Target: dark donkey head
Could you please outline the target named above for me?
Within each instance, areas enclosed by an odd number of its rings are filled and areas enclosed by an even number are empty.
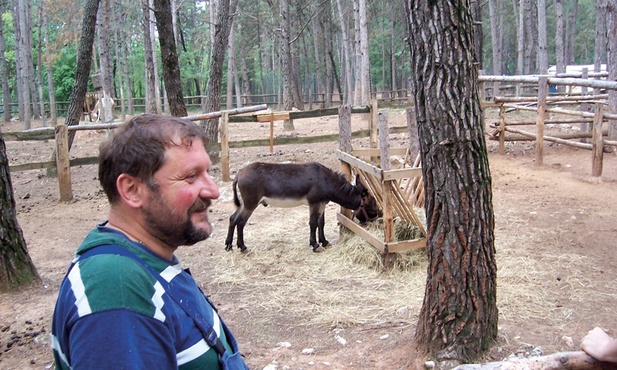
[[[306,163],[302,164],[290,163],[284,164],[255,162],[239,170],[233,183],[234,199],[237,209],[230,217],[229,229],[226,241],[226,250],[232,250],[234,232],[237,227],[237,246],[243,252],[248,249],[244,243],[243,230],[249,218],[258,205],[281,207],[291,207],[308,204],[310,213],[310,244],[315,252],[320,251],[329,244],[324,235],[324,226],[325,222],[324,213],[326,204],[331,201],[351,210],[359,209],[363,203],[363,195],[368,195],[365,186],[357,179],[355,185],[349,183],[343,175],[333,171],[318,163]],[[321,247],[317,242],[317,231]]]
[[[376,220],[383,215],[378,205],[376,200],[369,192],[364,186],[361,181],[359,176],[357,174],[355,183],[360,184],[363,188],[361,192],[361,205],[354,212],[352,218],[356,218],[362,226],[366,224],[366,223],[371,222]]]

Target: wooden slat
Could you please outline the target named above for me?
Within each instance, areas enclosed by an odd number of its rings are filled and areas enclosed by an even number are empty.
[[[348,163],[353,167],[357,167],[360,169],[377,178],[381,181],[383,177],[381,169],[376,166],[367,163],[347,153],[341,151],[337,151],[337,157],[341,160]]]
[[[426,237],[417,239],[388,243],[385,244],[385,249],[387,249],[389,253],[409,251],[415,249],[425,248],[427,244]]]
[[[341,213],[337,213],[337,220],[338,222],[352,231],[356,234],[360,236],[383,254],[385,250],[385,246],[384,242],[380,240],[376,237],[345,216]]]
[[[404,179],[405,178],[412,178],[422,176],[422,169],[418,167],[416,168],[408,168],[391,170],[383,171],[383,179],[384,181]]]
[[[376,157],[380,155],[380,151],[379,148],[360,148],[352,150],[352,154],[355,156],[360,157],[369,157],[373,156]],[[403,156],[407,153],[407,148],[403,147],[391,147],[390,150],[390,154],[393,155]]]
[[[273,113],[263,114],[257,115],[257,122],[266,122],[284,120],[289,120],[290,118],[289,112],[286,112],[282,113]]]

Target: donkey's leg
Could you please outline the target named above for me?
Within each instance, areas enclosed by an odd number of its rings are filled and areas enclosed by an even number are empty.
[[[324,251],[317,242],[316,234],[320,223],[320,219],[322,218],[323,214],[323,208],[322,204],[319,203],[315,204],[309,204],[310,216],[309,222],[310,230],[310,240],[309,242],[314,252],[319,252]],[[319,233],[321,241],[321,236],[323,233],[323,229],[320,227]]]
[[[325,237],[324,227],[325,225],[325,208],[322,212],[318,222],[318,232],[319,240],[323,248],[326,248],[329,244]]]
[[[244,235],[243,231],[245,226],[253,212],[255,208],[251,209],[243,208],[236,218],[237,234],[237,245],[241,252],[246,252],[247,248],[244,242]]]
[[[235,212],[230,216],[229,221],[229,225],[227,237],[225,243],[225,249],[226,251],[230,251],[232,250],[234,233],[237,223],[238,214],[240,209],[238,207]]]

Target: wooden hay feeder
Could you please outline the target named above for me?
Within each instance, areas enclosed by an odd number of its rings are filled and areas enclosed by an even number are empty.
[[[383,211],[383,238],[377,237],[352,220],[350,212],[342,211],[337,214],[338,222],[364,239],[384,255],[426,247],[426,229],[414,211],[414,207],[424,207],[424,200],[422,174],[419,157],[415,161],[413,167],[385,170],[362,159],[360,157],[376,158],[380,156],[380,149],[358,149],[352,151],[353,155],[338,150],[337,155],[343,166],[349,166],[345,172],[358,174]],[[396,217],[406,224],[419,229],[421,237],[407,240],[395,240],[394,221]],[[401,155],[406,156],[407,148],[393,148],[389,151],[395,155]]]

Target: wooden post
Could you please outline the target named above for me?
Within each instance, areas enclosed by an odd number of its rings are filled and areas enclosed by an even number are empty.
[[[377,139],[378,105],[378,100],[373,100],[371,105],[369,122],[370,142],[370,148],[377,148]]]
[[[338,107],[339,129],[339,150],[346,153],[351,154],[352,150],[352,145],[351,140],[352,136],[351,129],[351,106],[347,105],[342,105]],[[341,160],[341,171],[349,181],[351,178],[351,166],[347,163]],[[351,219],[352,217],[352,210],[349,210],[341,206],[340,213]]]
[[[55,127],[56,153],[56,165],[60,197],[60,201],[65,202],[71,201],[73,197],[71,185],[70,164],[69,156],[68,133],[67,127],[63,122]]]
[[[274,122],[274,114],[272,111],[270,114],[270,138],[269,136],[270,142],[270,153],[273,153],[273,140]]]
[[[579,124],[580,130],[582,133],[586,133],[590,132],[590,124],[587,122],[582,122]],[[589,102],[584,102],[580,104],[580,111],[585,112],[589,112],[590,106]],[[583,68],[582,71],[581,78],[584,79],[588,79],[588,68]],[[588,94],[588,90],[587,86],[581,86],[581,94],[582,96],[586,96]],[[586,142],[585,138],[580,140],[582,142]]]
[[[543,158],[544,136],[544,125],[546,114],[546,106],[548,91],[548,78],[545,76],[540,76],[538,82],[538,99],[536,131],[536,166],[543,166]]]
[[[418,129],[415,112],[415,108],[409,107],[405,109],[406,113],[406,117],[409,134],[409,156],[411,159],[416,158],[419,152],[419,136]]]
[[[505,154],[505,128],[506,124],[505,119],[506,109],[503,103],[500,103],[500,108],[499,115],[500,119],[499,126],[499,154]]]
[[[221,163],[222,181],[231,181],[229,163],[229,156],[230,152],[229,147],[229,113],[224,111],[220,119],[220,129],[221,151]]]
[[[603,154],[604,144],[602,132],[603,114],[603,108],[601,104],[595,104],[595,114],[593,123],[592,136],[592,176],[597,177],[602,176],[603,166]]]
[[[395,255],[389,253],[388,244],[394,241],[394,232],[393,209],[394,205],[393,194],[393,180],[383,180],[382,188],[383,204],[384,242],[385,246],[382,258],[384,268],[389,269],[393,266]],[[386,111],[380,111],[377,116],[378,118],[378,131],[380,154],[381,161],[380,162],[382,171],[390,170],[390,150],[389,139],[388,116]]]

